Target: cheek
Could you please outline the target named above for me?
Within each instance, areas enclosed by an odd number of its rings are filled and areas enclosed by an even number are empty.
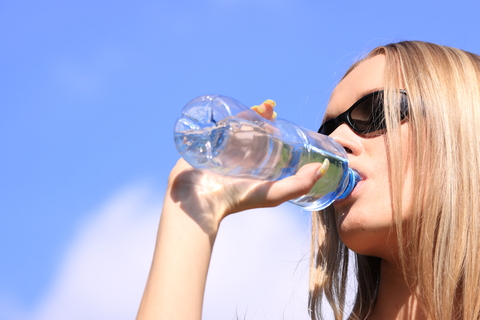
[[[356,238],[358,234],[363,234],[380,235],[384,233],[388,233],[393,225],[393,216],[391,208],[391,203],[389,193],[384,190],[388,190],[388,186],[382,187],[384,188],[371,185],[371,188],[365,184],[365,191],[370,191],[365,196],[358,199],[352,206],[345,210],[336,210],[337,227],[342,238],[351,237]],[[362,242],[362,239],[356,239]]]
[[[390,176],[385,152],[380,143],[375,147],[371,144],[364,150],[368,153],[358,162],[365,171],[367,179],[359,185],[350,203],[342,202],[335,205],[338,231],[343,242],[352,250],[361,254],[389,258],[397,249],[397,241],[392,202]],[[402,193],[402,220],[407,221],[411,218],[413,181],[413,169],[408,158],[410,150],[404,146],[401,162],[403,166],[402,171],[404,171]],[[409,145],[402,141],[403,146]]]
[[[335,206],[337,222],[337,228],[340,236],[345,245],[355,252],[365,255],[382,256],[390,251],[387,246],[391,241],[393,222],[393,217],[391,203],[389,176],[385,158],[378,155],[376,157],[372,157],[367,160],[368,169],[367,179],[359,184],[351,203],[340,203]]]

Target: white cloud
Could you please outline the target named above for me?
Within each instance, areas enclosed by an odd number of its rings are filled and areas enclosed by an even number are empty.
[[[23,319],[34,320],[134,319],[140,301],[150,265],[161,207],[158,193],[154,194],[149,187],[135,186],[120,192],[95,211],[79,230],[60,266],[56,277],[34,313]],[[204,311],[204,319],[222,320],[239,318],[252,319],[307,319],[308,237],[307,214],[291,206],[284,206],[279,208],[254,210],[229,217],[224,221],[215,246],[207,287]]]
[[[224,221],[216,241],[207,287],[204,314],[204,319],[234,319],[235,314],[240,319],[307,319],[308,261],[309,240],[307,222],[300,215],[306,216],[300,209],[285,206],[277,208],[252,210],[229,217]]]
[[[135,186],[121,192],[108,201],[85,222],[74,239],[71,246],[61,264],[56,277],[49,290],[42,300],[31,320],[56,320],[134,319],[141,296],[150,264],[161,207],[160,203],[155,202],[152,192],[145,187]]]

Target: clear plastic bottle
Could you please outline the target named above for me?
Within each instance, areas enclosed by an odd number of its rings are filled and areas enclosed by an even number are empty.
[[[174,137],[177,149],[184,159],[195,168],[205,170],[224,175],[267,180],[278,180],[295,174],[300,167],[308,163],[317,162],[323,163],[327,158],[329,163],[328,169],[322,178],[317,182],[309,193],[290,201],[310,211],[323,209],[337,199],[342,199],[350,193],[360,179],[358,173],[348,167],[347,155],[343,147],[327,136],[304,129],[290,122],[280,119],[269,121],[260,116],[254,111],[231,98],[217,95],[203,95],[189,102],[182,111],[182,117],[176,121]]]

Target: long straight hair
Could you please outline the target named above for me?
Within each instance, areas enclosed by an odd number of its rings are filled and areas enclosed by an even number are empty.
[[[405,41],[376,48],[363,59],[352,66],[345,76],[364,60],[377,55],[385,55],[386,63],[384,78],[384,104],[387,127],[385,136],[386,142],[393,215],[392,227],[398,241],[399,263],[412,290],[430,318],[438,320],[457,319],[480,319],[480,300],[478,296],[480,285],[480,56],[457,49],[419,41]],[[312,214],[312,248],[311,253],[309,311],[312,319],[322,319],[321,302],[325,297],[332,308],[336,319],[366,319],[375,305],[380,272],[380,258],[355,255],[355,275],[358,283],[353,310],[345,306],[349,251],[339,238],[335,223],[333,207]],[[399,87],[407,91],[409,106],[410,154],[408,158],[414,169],[412,194],[402,195],[403,171],[399,109]],[[402,222],[402,199],[405,195],[413,198],[412,218],[407,222]]]

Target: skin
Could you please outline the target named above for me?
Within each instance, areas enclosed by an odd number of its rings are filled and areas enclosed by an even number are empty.
[[[152,266],[136,320],[153,319],[201,319],[203,297],[207,273],[213,246],[221,221],[230,214],[252,208],[275,206],[283,202],[307,193],[322,174],[321,163],[305,165],[295,176],[274,182],[230,178],[203,173],[192,168],[183,160],[179,160],[171,172],[163,208]],[[418,320],[427,319],[423,314],[403,275],[396,266],[396,237],[391,235],[392,219],[390,203],[385,141],[383,136],[363,137],[354,133],[347,125],[342,124],[330,136],[347,149],[351,167],[357,170],[363,178],[350,196],[334,204],[337,215],[337,225],[342,241],[354,251],[382,258],[381,277],[377,302],[369,320],[412,319]],[[326,112],[326,118],[335,117],[346,110],[366,93],[380,89],[383,83],[384,56],[377,56],[363,62],[341,81],[334,91]],[[266,102],[256,111],[268,118],[273,115],[273,104]],[[411,168],[407,165],[405,169],[405,192],[411,187]],[[405,198],[403,206],[405,219],[408,219],[409,199]],[[408,127],[402,124],[402,136],[408,140]],[[404,147],[404,155],[410,154],[408,148]]]
[[[364,136],[357,134],[349,128],[347,124],[342,124],[329,136],[345,147],[348,153],[349,165],[360,173],[362,180],[357,186],[352,194],[344,200],[334,203],[334,207],[337,214],[337,225],[342,241],[355,252],[365,255],[369,255],[391,260],[395,258],[396,236],[392,230],[392,224],[393,214],[391,208],[390,186],[385,136],[381,134]],[[363,62],[344,78],[337,86],[332,94],[326,113],[325,119],[332,118],[345,111],[359,99],[368,93],[382,89],[385,60],[384,55],[378,55]],[[411,188],[412,169],[408,164],[410,151],[408,147],[408,122],[401,125],[403,156],[402,163],[407,164],[404,169],[405,178],[404,194],[409,195]],[[403,209],[402,216],[407,220],[411,207],[411,200],[407,195],[402,202]]]
[[[343,200],[334,203],[339,234],[342,240],[349,248],[358,253],[382,258],[379,291],[376,306],[368,319],[372,320],[379,319],[385,320],[394,319],[427,319],[406,280],[405,276],[397,266],[398,257],[397,242],[393,221],[393,215],[391,205],[389,173],[387,162],[387,149],[384,135],[363,136],[355,133],[345,124],[341,124],[330,136],[346,148],[349,160],[349,165],[360,173],[362,179],[350,196]],[[385,58],[382,54],[363,61],[337,85],[333,93],[326,111],[326,119],[333,118],[347,110],[355,102],[366,94],[381,89],[383,85],[383,77],[385,65]],[[408,221],[411,209],[411,197],[413,168],[410,164],[409,158],[410,152],[408,140],[409,131],[408,122],[401,125],[403,164],[404,162],[404,180],[402,204],[402,221]]]
[[[275,182],[232,178],[210,174],[195,170],[181,158],[171,172],[163,206],[152,265],[137,317],[138,320],[151,319],[173,319],[182,320],[201,319],[203,298],[207,273],[213,246],[221,221],[230,214],[253,208],[276,206],[286,201],[307,193],[322,175],[325,169],[320,162],[302,167],[296,175]],[[272,103],[264,103],[259,113],[265,117],[274,116]]]

